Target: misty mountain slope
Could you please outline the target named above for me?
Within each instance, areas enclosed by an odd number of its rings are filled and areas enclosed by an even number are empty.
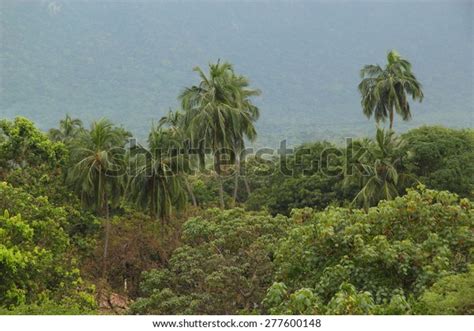
[[[198,81],[192,68],[197,65],[204,67],[211,61],[228,60],[235,65],[237,72],[247,75],[254,86],[262,89],[263,95],[255,101],[263,110],[258,125],[260,137],[258,143],[274,146],[281,139],[289,138],[290,144],[317,138],[335,139],[342,136],[367,134],[375,125],[362,116],[357,89],[360,67],[370,63],[384,64],[387,50],[394,48],[411,61],[418,78],[423,84],[426,97],[422,104],[412,104],[414,119],[403,125],[398,117],[394,127],[402,130],[425,123],[461,127],[473,127],[473,48],[472,31],[473,9],[470,2],[434,3],[344,3],[286,2],[282,3],[154,2],[57,1],[23,2],[1,0],[0,24],[0,117],[28,116],[45,129],[55,125],[67,113],[87,121],[106,116],[144,138],[153,120],[157,121],[169,108],[179,106],[176,97],[183,88]]]

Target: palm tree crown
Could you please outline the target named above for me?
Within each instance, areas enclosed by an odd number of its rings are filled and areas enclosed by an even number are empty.
[[[224,148],[230,148],[235,155],[244,147],[244,138],[252,140],[256,138],[256,131],[253,123],[259,118],[259,109],[251,103],[250,97],[261,94],[259,90],[249,88],[249,82],[245,77],[235,74],[232,65],[226,62],[222,63],[218,62],[214,64],[210,64],[208,77],[198,66],[194,70],[200,75],[200,84],[185,89],[180,95],[181,105],[185,112],[184,121],[192,141],[204,141],[205,147],[210,147],[214,153],[214,162],[217,175],[221,176],[219,152]],[[224,207],[222,181],[220,187],[220,205]]]
[[[390,122],[390,128],[393,128],[394,112],[398,114],[406,121],[410,119],[412,115],[408,101],[408,96],[411,96],[413,100],[421,102],[423,98],[422,86],[418,81],[412,71],[411,65],[407,60],[403,58],[395,51],[391,50],[386,57],[388,62],[383,70],[379,65],[366,65],[361,71],[361,76],[362,80],[358,87],[362,97],[361,103],[364,114],[369,118],[373,115],[377,122],[384,121],[388,118]]]
[[[185,155],[180,152],[181,146],[181,140],[177,138],[172,130],[153,127],[149,135],[148,142],[148,149],[138,146],[132,151],[136,166],[129,184],[129,197],[138,206],[148,209],[152,218],[160,218],[163,224],[167,221],[174,210],[180,210],[184,208],[186,201],[186,196],[182,174],[185,170],[188,161],[184,160]]]
[[[348,148],[353,148],[356,152],[360,150],[365,152],[359,160],[351,160],[351,164],[346,165],[346,167],[351,166],[355,168],[355,173],[347,174],[344,179],[344,185],[348,187],[355,184],[360,189],[352,202],[362,205],[365,208],[375,205],[382,199],[391,200],[398,196],[408,185],[413,178],[403,172],[403,157],[405,156],[402,148],[404,144],[403,140],[396,136],[393,130],[389,130],[377,129],[376,137],[375,141],[366,139],[361,141],[356,141]]]
[[[59,141],[67,143],[74,139],[83,128],[81,119],[73,118],[67,114],[64,119],[60,120],[58,129],[54,128],[49,130],[49,135],[52,140]]]

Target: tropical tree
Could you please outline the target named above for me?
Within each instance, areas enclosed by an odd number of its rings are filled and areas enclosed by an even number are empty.
[[[54,167],[64,162],[66,158],[67,152],[65,146],[60,142],[53,142],[29,120],[23,117],[17,117],[12,121],[5,119],[0,120],[0,175],[5,170],[9,168],[17,168],[36,167],[43,164],[47,164]]]
[[[369,118],[373,115],[377,123],[381,121],[384,122],[388,117],[390,124],[390,128],[393,128],[394,116],[395,112],[401,116],[403,120],[407,121],[412,117],[411,112],[407,97],[411,96],[413,100],[421,102],[423,98],[422,86],[418,81],[412,71],[410,62],[400,56],[395,50],[388,51],[387,60],[388,62],[384,69],[378,65],[368,65],[364,66],[360,73],[362,80],[358,87],[362,97],[361,102],[363,113]]]
[[[153,127],[149,135],[148,141],[149,149],[137,145],[132,152],[133,164],[136,165],[128,186],[127,194],[132,201],[137,205],[148,210],[153,219],[160,218],[163,227],[167,222],[173,210],[179,210],[183,209],[186,203],[185,185],[183,179],[183,174],[185,169],[186,163],[180,150],[180,140],[176,138],[171,129],[164,129]]]
[[[66,206],[57,206],[43,196],[34,196],[30,191],[30,187],[15,187],[5,182],[0,181],[0,292],[0,314],[7,314],[33,306],[40,306],[44,310],[38,309],[35,314],[46,314],[51,307],[46,307],[50,302],[58,311],[63,309],[71,313],[80,314],[95,308],[95,304],[93,294],[81,277],[76,258],[71,259],[71,251],[75,251],[74,241],[67,230],[71,225],[73,218],[71,211],[74,207]],[[29,311],[22,314],[32,313]]]
[[[352,164],[344,166],[348,169],[351,165],[354,172],[345,174],[344,184],[347,188],[354,184],[359,185],[360,189],[352,202],[360,204],[366,209],[370,206],[376,205],[380,200],[391,200],[398,196],[409,183],[415,179],[411,176],[400,171],[403,170],[403,154],[402,149],[404,141],[398,138],[392,130],[385,131],[385,130],[378,128],[375,141],[363,140],[355,143],[349,147],[358,151],[362,148],[365,153],[357,160],[351,160]]]
[[[275,273],[273,278],[276,283],[270,288],[264,301],[266,313],[279,314],[412,314],[421,299],[428,307],[420,313],[445,314],[472,314],[473,282],[468,280],[473,274],[465,274],[472,262],[470,251],[473,247],[472,227],[474,223],[472,202],[445,191],[434,191],[419,185],[418,189],[408,189],[407,194],[392,201],[383,201],[366,212],[350,208],[330,207],[319,213],[308,208],[292,211],[292,226],[284,237],[277,242],[273,260]],[[302,294],[310,300],[298,300]],[[455,288],[466,291],[456,294]],[[448,277],[455,274],[460,277]]]
[[[287,218],[280,215],[274,218],[264,214],[250,214],[239,208],[224,210],[213,208],[205,211],[198,217],[191,218],[183,225],[181,239],[183,244],[174,250],[165,268],[152,269],[142,274],[141,297],[137,299],[131,307],[131,314],[175,314],[179,312],[185,314],[232,314],[258,312],[259,305],[272,281],[273,261],[273,252],[278,241],[285,236],[291,224]]]
[[[59,141],[67,143],[74,139],[83,127],[82,121],[79,119],[74,119],[69,115],[67,113],[66,117],[59,122],[59,128],[54,128],[50,129],[48,133],[50,138],[55,141]]]
[[[167,114],[160,119],[158,128],[165,127],[169,128],[169,134],[172,135],[174,141],[179,145],[179,149],[183,155],[182,159],[188,162],[184,169],[191,171],[194,158],[191,156],[195,155],[193,148],[193,144],[189,135],[186,129],[185,118],[184,113],[178,110],[174,111],[170,110]],[[183,175],[183,180],[194,207],[197,207],[197,201],[190,183],[189,182],[187,175]],[[197,154],[200,162],[204,162],[204,153],[199,149]]]
[[[237,130],[234,130],[231,143],[234,151],[235,165],[235,180],[233,198],[235,203],[237,198],[238,190],[239,177],[241,174],[241,159],[242,153],[245,149],[245,138],[253,142],[256,138],[257,134],[254,123],[259,117],[259,108],[254,105],[251,100],[251,97],[260,95],[260,90],[249,88],[249,82],[247,78],[242,76],[234,76],[234,83],[237,88],[238,95],[237,102],[238,116],[239,114]],[[247,195],[250,195],[250,188],[246,176],[243,176],[244,181],[247,192]]]
[[[121,172],[124,168],[124,155],[126,140],[130,135],[124,129],[115,127],[109,120],[102,119],[92,123],[90,130],[83,130],[73,142],[71,149],[73,166],[71,170],[68,174],[68,180],[76,191],[80,193],[82,203],[88,207],[95,208],[97,213],[105,218],[105,232],[103,258],[102,277],[106,278],[107,266],[108,245],[110,232],[110,226],[109,211],[110,205],[117,205],[123,191],[123,175]]]
[[[204,141],[206,146],[212,149],[214,156],[214,167],[220,182],[219,196],[221,208],[224,208],[224,193],[222,179],[221,159],[224,149],[230,149],[236,156],[236,147],[240,150],[243,142],[243,137],[254,138],[256,133],[252,123],[258,118],[258,108],[252,105],[249,98],[254,95],[258,95],[260,91],[248,89],[248,82],[246,78],[235,74],[232,65],[226,62],[220,64],[218,60],[217,64],[210,64],[208,77],[199,67],[194,68],[201,80],[199,84],[185,89],[179,97],[182,107],[185,112],[185,122],[192,140]]]

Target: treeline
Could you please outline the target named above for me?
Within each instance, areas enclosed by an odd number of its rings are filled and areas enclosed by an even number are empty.
[[[55,129],[43,134],[29,119],[0,120],[0,304],[3,313],[90,313],[221,314],[254,313],[297,314],[354,314],[473,313],[472,258],[474,221],[471,200],[474,193],[474,130],[456,130],[439,127],[422,127],[398,136],[392,129],[378,129],[374,139],[349,140],[344,147],[327,142],[307,143],[277,158],[245,154],[245,143],[256,138],[255,122],[260,112],[250,100],[260,92],[249,87],[248,79],[235,73],[230,63],[210,64],[208,75],[198,68],[199,83],[183,90],[180,110],[171,112],[150,129],[146,147],[135,142],[128,131],[103,118],[85,128],[80,120],[66,116]],[[423,94],[409,63],[395,52],[389,52],[387,67],[365,66],[360,87],[364,113],[378,122],[389,121],[392,128],[396,113],[407,121],[411,115],[408,97],[421,101]]]

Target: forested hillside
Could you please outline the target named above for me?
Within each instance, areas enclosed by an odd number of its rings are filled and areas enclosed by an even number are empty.
[[[159,119],[150,131],[146,144],[137,143],[130,132],[102,117],[86,128],[80,119],[67,116],[46,133],[25,117],[0,120],[0,312],[4,314],[453,314],[474,314],[474,296],[472,254],[474,246],[474,222],[472,200],[474,193],[474,131],[470,129],[451,129],[440,126],[423,126],[401,134],[389,128],[378,127],[374,137],[348,140],[344,146],[320,140],[283,151],[262,150],[245,154],[246,141],[254,141],[258,133],[255,126],[260,110],[252,101],[261,94],[227,62],[218,62],[205,69],[195,68],[200,84],[186,87],[178,97],[182,108]],[[386,66],[364,65],[359,90],[365,115],[390,125],[412,117],[411,99],[422,101],[424,94],[409,62],[395,51],[388,52]]]
[[[280,161],[250,159],[246,166],[251,191],[248,197],[243,181],[234,203],[234,178],[224,180],[225,211],[219,208],[219,179],[209,169],[192,175],[183,173],[172,178],[155,178],[161,189],[155,197],[145,183],[132,187],[141,174],[120,176],[118,183],[101,184],[109,200],[104,214],[99,177],[79,174],[76,158],[72,142],[54,142],[27,120],[20,117],[13,122],[2,120],[1,125],[0,239],[1,314],[89,314],[93,313],[180,314],[472,314],[474,301],[472,260],[474,220],[472,201],[473,194],[474,134],[473,130],[453,130],[440,127],[424,127],[410,131],[401,137],[406,143],[399,152],[407,156],[402,167],[397,166],[397,172],[413,176],[412,189],[404,190],[408,185],[396,184],[396,191],[403,197],[385,197],[373,190],[370,202],[355,200],[364,184],[357,181],[346,184],[343,174],[328,178],[318,171],[304,174],[300,171],[320,158],[319,150],[330,143],[317,142],[306,146],[311,152],[298,164],[296,156],[288,163],[293,175],[282,175],[278,170]],[[386,177],[379,185],[393,184]],[[176,181],[189,181],[188,194],[184,184]],[[379,147],[372,141],[374,153]],[[427,149],[432,156],[424,159]]]
[[[176,96],[193,79],[192,68],[197,65],[204,66],[219,59],[233,62],[238,71],[250,76],[254,85],[264,92],[257,102],[263,113],[258,125],[260,135],[255,144],[276,147],[281,139],[288,139],[292,146],[311,140],[372,135],[374,131],[370,122],[359,116],[356,84],[361,64],[382,63],[387,49],[395,48],[412,60],[427,95],[423,104],[414,106],[419,110],[410,123],[397,123],[399,131],[424,124],[441,124],[451,127],[464,127],[473,124],[472,2],[413,2],[403,5],[386,2],[255,2],[152,2],[68,1],[64,0],[25,2],[7,0],[0,3],[0,13],[0,114],[4,117],[24,116],[33,119],[43,131],[53,126],[67,113],[80,118],[86,123],[102,116],[126,127],[136,136],[145,140],[152,120],[162,116],[171,108],[177,108]]]

